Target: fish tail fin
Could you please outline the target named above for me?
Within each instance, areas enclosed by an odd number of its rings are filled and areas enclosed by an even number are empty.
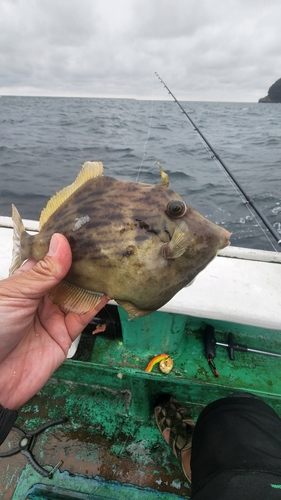
[[[12,217],[14,230],[13,233],[13,242],[12,261],[9,270],[9,276],[17,269],[21,266],[25,259],[21,255],[21,237],[26,231],[20,215],[16,207],[12,204]]]

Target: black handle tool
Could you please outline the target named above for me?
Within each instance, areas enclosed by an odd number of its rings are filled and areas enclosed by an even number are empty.
[[[217,355],[215,350],[216,346],[220,346],[225,347],[228,349],[230,359],[233,360],[235,359],[235,351],[250,352],[265,355],[277,357],[281,357],[281,354],[263,350],[254,349],[247,346],[243,344],[235,343],[233,340],[233,335],[230,331],[228,334],[228,343],[217,342],[215,338],[214,327],[210,325],[206,325],[204,335],[204,339],[205,353],[211,369],[216,377],[218,374],[213,362],[214,357]]]

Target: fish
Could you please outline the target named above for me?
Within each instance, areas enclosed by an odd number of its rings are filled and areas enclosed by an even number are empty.
[[[104,169],[102,161],[87,161],[83,165],[76,179],[71,185],[64,188],[51,198],[41,213],[39,221],[39,233],[32,235],[27,233],[18,210],[12,205],[12,217],[14,226],[13,251],[10,274],[20,267],[25,260],[31,258],[41,261],[47,253],[51,237],[54,233],[61,233],[68,239],[72,253],[72,265],[64,280],[54,287],[49,294],[52,301],[67,311],[84,314],[95,307],[105,294],[126,310],[130,319],[141,317],[158,309],[166,303],[181,289],[192,282],[196,277],[216,255],[219,250],[229,245],[231,233],[206,218],[188,204],[175,192],[169,188],[169,178],[159,163],[160,181],[156,184],[126,181],[103,175]]]

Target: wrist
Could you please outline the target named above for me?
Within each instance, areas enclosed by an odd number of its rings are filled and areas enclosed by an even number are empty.
[[[18,415],[17,411],[13,410],[11,410],[4,408],[0,403],[0,445],[2,444],[8,435],[14,424]]]

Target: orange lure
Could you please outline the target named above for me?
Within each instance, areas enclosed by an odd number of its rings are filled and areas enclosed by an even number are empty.
[[[151,372],[154,366],[154,365],[158,363],[164,359],[168,358],[169,356],[166,354],[161,354],[159,355],[154,357],[148,364],[145,370],[145,372]]]

